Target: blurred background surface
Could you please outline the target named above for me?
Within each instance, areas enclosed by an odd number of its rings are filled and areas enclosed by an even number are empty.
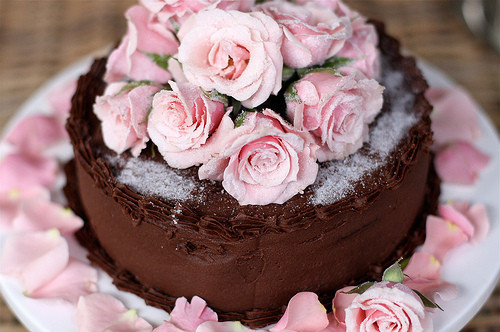
[[[66,67],[99,49],[119,41],[126,28],[126,23],[122,13],[137,0],[0,0],[0,130],[28,97],[47,80]],[[464,22],[461,11],[462,0],[347,0],[346,2],[368,17],[384,21],[389,33],[400,40],[404,48],[438,68],[458,84],[467,90],[490,117],[498,129],[500,125],[500,54],[481,37],[481,30],[476,34],[471,33]],[[467,332],[477,331],[500,332],[500,284],[478,314],[463,330]],[[0,298],[0,332],[15,332],[26,331]],[[500,9],[499,0],[485,0],[496,4],[497,14]],[[467,0],[475,6],[484,0]],[[491,9],[485,14],[492,16]],[[500,38],[498,33],[492,37]],[[471,13],[477,16],[482,13]]]

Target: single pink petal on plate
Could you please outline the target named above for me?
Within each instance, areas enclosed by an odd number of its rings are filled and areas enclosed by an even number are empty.
[[[463,213],[467,211],[467,207],[463,210],[459,210],[452,204],[442,204],[438,206],[438,212],[441,217],[446,220],[451,222],[461,228],[468,237],[469,239],[474,233],[474,227],[470,221]]]
[[[315,332],[325,328],[329,325],[329,323],[325,307],[320,303],[316,294],[311,292],[301,292],[291,298],[284,314],[275,326],[269,330],[273,332],[282,331],[311,332]]]
[[[75,215],[72,210],[53,202],[41,199],[32,199],[24,202],[21,206],[19,215],[13,220],[13,229],[20,231],[32,231],[45,230],[53,228],[57,228],[62,234],[67,234],[72,233],[81,228],[84,225],[82,219]]]
[[[264,330],[253,330],[243,326],[240,322],[234,321],[218,322],[212,321],[208,321],[201,324],[196,330],[196,332],[243,332],[260,331],[264,332]]]
[[[457,142],[447,147],[443,150],[437,153],[435,160],[435,164],[436,170],[439,176],[443,181],[457,184],[468,185],[474,184],[478,177],[478,173],[488,164],[490,157],[480,151],[471,144],[467,142]]]
[[[345,327],[345,309],[351,305],[352,301],[358,294],[352,293],[354,294],[345,294],[355,288],[354,286],[349,286],[341,289],[337,291],[333,300],[333,308],[334,316],[339,325]]]
[[[13,222],[20,212],[20,208],[23,202],[31,199],[50,200],[50,192],[46,188],[42,187],[34,187],[23,190],[21,190],[14,188],[4,192],[0,190],[0,230],[11,231]]]
[[[48,97],[48,101],[52,107],[53,112],[56,117],[63,123],[64,123],[68,116],[71,108],[71,100],[74,93],[76,89],[77,84],[76,80],[71,80],[57,87],[49,93]]]
[[[153,330],[152,326],[143,319],[137,316],[136,310],[132,309],[128,309],[118,300],[111,295],[100,293],[94,293],[80,297],[77,306],[75,321],[79,332],[150,332]]]
[[[15,234],[6,239],[0,259],[0,273],[11,276],[19,280],[24,285],[26,293],[30,293],[52,280],[63,271],[67,264],[69,259],[69,253],[67,241],[62,237],[57,229],[52,229],[48,231]]]
[[[472,142],[481,135],[481,129],[479,124],[478,109],[470,96],[463,89],[457,88],[431,88],[426,91],[426,96],[434,108],[431,115],[432,123],[431,127],[434,133],[433,138],[436,146],[440,147],[458,141],[463,141]]]
[[[456,225],[441,218],[431,215],[427,217],[426,226],[426,238],[424,244],[419,250],[420,251],[425,252],[433,256],[441,263],[442,263],[447,253],[452,249],[460,244],[467,242],[467,235]]]
[[[404,281],[404,285],[414,290],[418,291],[431,300],[436,301],[437,297],[441,298],[444,301],[449,301],[454,299],[459,295],[458,289],[456,286],[450,283],[446,282],[441,279],[436,279],[432,280],[421,278],[416,279],[407,279]]]
[[[0,162],[0,192],[5,192],[15,188],[20,190],[24,190],[36,186],[42,186],[47,188],[51,188],[55,182],[58,170],[58,162],[51,158],[29,156],[21,153],[13,153],[6,156]]]
[[[469,223],[472,231],[468,233],[469,237],[469,243],[475,244],[482,241],[487,235],[489,231],[490,224],[489,219],[485,205],[481,204],[477,204],[470,206],[469,202],[462,202],[452,201],[448,206],[452,207],[447,209],[453,209],[458,214],[462,215]],[[451,215],[450,218],[446,217],[446,219],[451,219]],[[454,224],[456,222],[453,220]]]
[[[433,280],[439,280],[441,277],[441,263],[431,254],[427,252],[421,251],[413,254],[408,264],[404,269],[404,273],[410,277],[411,279],[422,278]]]
[[[75,259],[70,259],[68,264],[64,270],[52,280],[43,286],[31,293],[27,295],[33,298],[61,298],[76,305],[80,296],[87,295],[91,293],[97,292],[97,278],[98,280],[97,270],[88,264],[82,262]]]
[[[18,148],[19,151],[31,155],[39,155],[46,149],[67,137],[67,134],[61,121],[53,116],[38,114],[23,118],[8,134],[5,139],[8,143]]]
[[[170,315],[170,322],[182,329],[189,331],[195,331],[199,325],[207,321],[217,321],[218,319],[217,314],[207,306],[206,302],[201,298],[197,296],[193,296],[190,304],[185,297],[178,298],[176,301],[175,306]]]

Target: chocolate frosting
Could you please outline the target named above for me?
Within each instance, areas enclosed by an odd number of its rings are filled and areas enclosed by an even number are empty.
[[[311,186],[285,203],[262,206],[242,206],[223,190],[219,182],[197,180],[197,167],[177,171],[181,176],[199,182],[200,186],[191,193],[194,198],[180,201],[141,194],[117,180],[122,162],[112,162],[118,157],[103,144],[99,122],[93,113],[93,104],[96,96],[102,94],[105,85],[102,80],[106,59],[96,60],[88,73],[80,78],[67,127],[75,153],[75,162],[67,166],[68,182],[66,193],[73,209],[87,221],[78,238],[89,251],[89,259],[110,274],[118,287],[143,297],[148,304],[170,311],[177,297],[200,295],[218,313],[221,320],[238,320],[251,327],[261,327],[279,320],[290,297],[300,291],[315,291],[325,304],[330,303],[336,290],[345,285],[378,278],[383,268],[402,256],[408,256],[423,240],[425,215],[435,210],[439,193],[439,182],[432,167],[430,118],[431,107],[423,96],[427,85],[413,59],[400,55],[398,42],[385,34],[383,24],[375,23],[379,33],[379,46],[386,66],[403,73],[405,89],[414,95],[413,112],[417,120],[391,154],[374,170],[355,183],[353,193],[331,204],[312,204],[315,186]],[[161,162],[160,155],[147,148],[139,158]],[[392,103],[391,94],[386,94],[382,113],[390,111]],[[370,150],[365,146],[358,153],[368,155]],[[124,153],[119,159],[125,160],[131,157]]]

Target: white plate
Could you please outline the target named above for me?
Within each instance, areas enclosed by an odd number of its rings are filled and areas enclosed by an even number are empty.
[[[446,184],[442,186],[441,202],[451,199],[486,204],[491,225],[489,234],[483,242],[473,246],[467,244],[453,250],[448,257],[442,269],[443,279],[456,285],[459,289],[460,294],[458,298],[452,301],[441,303],[446,311],[434,313],[433,317],[435,332],[455,332],[460,330],[479,310],[494,289],[500,276],[500,143],[495,128],[482,111],[480,117],[480,124],[484,135],[475,143],[479,148],[490,156],[491,160],[486,169],[481,172],[479,180],[474,186],[469,187]],[[34,300],[22,295],[23,288],[16,280],[0,275],[0,288],[7,303],[18,318],[30,331],[51,332],[63,331],[68,332],[77,331],[74,320],[74,308],[61,302],[50,300]],[[22,107],[6,128],[5,132],[26,115],[51,109],[45,98],[53,88],[75,78],[86,69],[90,60],[86,59],[75,64],[59,74],[37,91]],[[99,291],[111,294],[123,302],[129,308],[137,309],[138,314],[155,326],[160,325],[169,316],[164,311],[147,306],[142,299],[132,294],[120,291],[111,283],[111,279],[103,272],[99,270]],[[427,63],[421,62],[420,65],[431,86],[450,87],[454,85],[444,74]],[[0,156],[7,151],[4,147],[0,146]],[[0,234],[0,249],[2,240],[7,234]]]

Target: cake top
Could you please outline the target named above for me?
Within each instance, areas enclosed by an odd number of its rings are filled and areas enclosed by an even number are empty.
[[[188,1],[142,0],[126,12],[128,29],[120,44],[109,56],[104,77],[107,84],[104,94],[96,99],[94,111],[101,122],[104,144],[118,154],[129,153],[136,159],[148,145],[160,153],[170,168],[181,169],[199,166],[197,178],[221,181],[224,189],[242,205],[266,205],[272,203],[283,203],[317,181],[320,162],[343,160],[361,148],[369,137],[369,125],[382,109],[384,87],[379,83],[380,65],[376,30],[365,18],[339,1],[288,2],[284,1]],[[178,186],[174,194],[183,196],[190,184]],[[158,190],[147,187],[145,192],[158,194]],[[153,179],[158,171],[157,166],[151,173]]]

